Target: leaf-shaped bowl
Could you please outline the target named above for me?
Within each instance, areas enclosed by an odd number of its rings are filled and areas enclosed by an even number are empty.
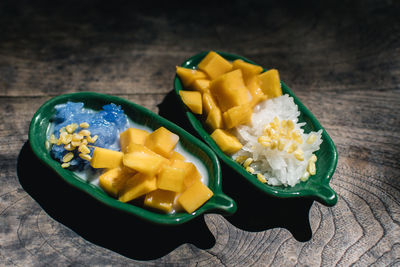
[[[330,180],[335,170],[337,163],[337,151],[333,142],[325,130],[311,112],[306,108],[289,88],[282,82],[281,83],[283,94],[287,94],[294,98],[294,102],[298,105],[299,110],[301,114],[299,118],[299,122],[307,122],[303,128],[305,132],[322,130],[322,137],[323,141],[319,150],[315,153],[318,158],[316,165],[317,169],[316,175],[312,176],[305,182],[301,182],[293,187],[273,186],[259,182],[255,176],[247,172],[240,164],[236,162],[229,156],[222,152],[218,146],[210,136],[206,129],[207,129],[198,115],[193,114],[183,103],[179,95],[179,91],[185,89],[177,75],[175,76],[174,83],[175,94],[183,106],[187,117],[194,129],[205,142],[216,152],[217,156],[249,182],[256,188],[269,195],[283,198],[296,197],[307,197],[318,201],[327,206],[334,206],[337,202],[337,195],[329,185]],[[180,65],[183,67],[195,69],[201,60],[206,56],[209,51],[204,51],[188,59]],[[216,52],[229,61],[240,59],[246,62],[257,64],[243,57],[236,55],[223,52]]]
[[[30,125],[29,134],[29,141],[34,154],[43,162],[52,169],[66,182],[76,188],[82,190],[109,207],[129,213],[147,221],[157,224],[168,225],[177,225],[188,221],[204,213],[216,212],[225,215],[233,214],[236,210],[236,203],[229,197],[222,192],[221,181],[221,174],[220,165],[218,159],[212,150],[202,142],[178,126],[141,106],[121,98],[109,95],[90,92],[75,93],[62,95],[53,98],[42,105],[34,115]],[[204,164],[208,174],[208,185],[214,194],[205,204],[191,214],[183,212],[177,212],[173,214],[165,214],[159,213],[137,206],[127,203],[121,202],[107,195],[100,187],[86,181],[78,176],[72,171],[61,168],[60,163],[52,158],[45,146],[45,142],[47,138],[47,132],[51,124],[51,120],[55,113],[55,106],[69,101],[76,102],[83,102],[85,107],[95,110],[100,110],[102,106],[111,103],[121,106],[127,116],[134,122],[140,125],[146,126],[154,130],[162,126],[179,135],[179,141],[183,149],[187,151],[198,159]]]

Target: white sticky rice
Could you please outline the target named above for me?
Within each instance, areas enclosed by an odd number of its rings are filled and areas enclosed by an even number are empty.
[[[252,117],[251,126],[241,125],[235,128],[234,133],[239,140],[243,145],[242,149],[233,155],[233,160],[239,156],[250,157],[254,160],[250,166],[255,170],[254,174],[260,173],[264,175],[268,184],[276,186],[281,185],[288,186],[293,186],[297,184],[306,171],[308,162],[313,153],[318,150],[322,141],[321,136],[322,130],[306,134],[302,128],[306,123],[299,123],[298,120],[300,113],[297,106],[294,102],[293,98],[285,95],[264,101],[258,104],[254,109]],[[303,141],[302,144],[298,144],[298,148],[302,149],[304,153],[304,160],[300,161],[296,159],[293,153],[288,153],[287,149],[290,144],[290,141],[282,151],[275,149],[266,148],[257,141],[258,137],[262,135],[264,127],[274,120],[274,116],[281,120],[292,120],[295,125],[294,130],[300,130]],[[316,134],[316,140],[311,144],[307,144],[306,140],[312,134]]]

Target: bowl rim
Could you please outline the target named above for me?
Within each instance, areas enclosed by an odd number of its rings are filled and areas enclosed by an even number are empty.
[[[301,190],[289,192],[280,190],[284,186],[271,186],[260,182],[256,179],[241,166],[220,150],[214,141],[203,127],[200,121],[185,105],[181,100],[178,92],[184,88],[177,74],[175,74],[174,83],[174,88],[176,96],[184,109],[187,116],[192,126],[201,137],[214,151],[221,160],[236,171],[240,175],[244,176],[247,181],[260,191],[269,195],[281,198],[285,198],[304,197],[313,199],[327,206],[334,206],[337,202],[337,193],[330,187],[329,183],[336,168],[338,159],[337,150],[332,140],[326,131],[315,117],[282,80],[281,85],[283,93],[288,95],[293,98],[301,113],[311,121],[316,130],[322,130],[322,139],[329,146],[332,159],[329,167],[326,171],[326,174],[321,183],[317,183],[310,178],[307,182],[314,187],[314,190],[307,188],[301,188]],[[180,66],[188,68],[195,68],[194,62],[199,61],[207,55],[211,51],[203,51],[185,60]],[[259,65],[244,57],[230,53],[214,50],[212,50],[228,60],[242,59],[244,61],[252,64]],[[261,66],[264,71],[268,70]]]
[[[106,206],[137,216],[137,217],[152,223],[164,225],[178,225],[189,221],[202,214],[214,211],[226,215],[231,215],[236,211],[237,207],[233,199],[222,192],[222,179],[219,160],[213,151],[201,141],[177,125],[140,105],[123,98],[111,95],[85,91],[60,95],[47,100],[35,113],[31,121],[28,134],[30,146],[37,158],[64,180],[68,184],[90,195]],[[84,102],[85,99],[94,99],[106,103],[113,103],[122,106],[124,110],[129,109],[155,120],[161,125],[171,130],[182,138],[187,140],[193,143],[208,156],[213,167],[213,173],[209,171],[209,175],[213,175],[214,181],[212,190],[214,193],[213,197],[198,209],[190,214],[182,212],[171,214],[164,214],[152,211],[148,209],[126,203],[121,202],[116,199],[111,197],[94,185],[83,181],[70,170],[61,168],[59,162],[53,159],[45,148],[44,143],[39,143],[44,140],[39,140],[38,133],[47,130],[51,117],[54,113],[54,106],[58,104],[66,103],[67,101]],[[53,114],[46,114],[52,109]],[[127,115],[131,120],[135,120]]]

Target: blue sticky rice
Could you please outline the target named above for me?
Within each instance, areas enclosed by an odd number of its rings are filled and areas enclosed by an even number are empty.
[[[92,137],[96,135],[98,136],[97,140],[92,145],[99,147],[115,150],[120,150],[119,139],[119,134],[129,127],[128,119],[121,108],[121,106],[118,106],[112,103],[103,106],[101,111],[96,111],[84,108],[84,103],[80,102],[67,102],[66,104],[62,104],[55,106],[56,112],[52,122],[54,123],[54,131],[52,132],[58,140],[60,133],[60,129],[75,122],[78,125],[86,121],[90,126],[84,130],[89,130]],[[89,166],[89,161],[83,159],[79,157],[79,153],[77,149],[73,151],[74,157],[70,162],[70,169],[77,170],[81,170]],[[70,152],[65,149],[63,144],[59,145],[54,144],[51,149],[50,153],[52,157],[62,163],[62,159],[64,155]],[[84,128],[79,127],[74,131],[77,133]],[[94,148],[89,146],[90,151],[90,155],[92,155]]]

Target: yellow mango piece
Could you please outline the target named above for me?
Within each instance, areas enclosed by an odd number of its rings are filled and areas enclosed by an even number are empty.
[[[160,170],[163,165],[169,164],[169,160],[154,152],[142,145],[136,144],[130,144],[129,148],[129,152],[123,155],[123,165],[140,173],[143,173],[149,175],[156,175]]]
[[[163,127],[160,127],[150,134],[147,138],[144,145],[153,151],[163,156],[168,158],[171,152],[179,141],[179,136],[173,133],[167,129]]]
[[[210,51],[202,60],[198,65],[198,69],[204,71],[211,79],[211,80],[216,78],[225,73],[230,71],[232,68],[232,64],[214,51]]]
[[[176,72],[181,81],[183,85],[186,89],[190,89],[193,82],[198,79],[207,79],[207,75],[203,72],[198,70],[190,69],[182,67],[176,66]]]
[[[210,85],[210,91],[217,101],[222,112],[224,112],[233,107],[236,106],[242,105],[250,101],[250,96],[249,92],[244,83],[241,70],[238,69],[222,75],[218,78],[212,81]]]
[[[125,153],[127,152],[127,147],[128,149],[129,144],[133,143],[135,144],[139,144],[143,145],[145,141],[146,138],[150,133],[144,130],[135,128],[129,128],[120,134],[120,139],[121,151]]]
[[[215,109],[213,108],[217,108],[219,109],[217,104],[215,100],[211,94],[212,93],[203,93],[202,97],[203,101],[203,109],[206,114],[209,114],[211,110]]]
[[[183,191],[185,187],[184,186],[185,170],[180,168],[176,168],[171,166],[164,166],[164,168],[162,169],[158,175],[157,182],[157,187],[160,189],[172,191],[177,192],[181,192]]]
[[[173,151],[170,153],[170,157],[168,158],[172,163],[175,160],[180,160],[184,161],[185,159],[185,157],[179,153],[175,151]]]
[[[233,61],[232,65],[234,70],[237,69],[241,69],[245,83],[251,78],[259,74],[263,71],[263,68],[260,66],[255,65],[244,61],[240,59],[236,59],[238,60]]]
[[[223,118],[225,127],[228,129],[232,128],[241,124],[245,124],[250,122],[251,120],[252,113],[252,109],[249,104],[246,104],[234,107],[223,113]]]
[[[95,147],[90,164],[93,168],[115,168],[120,166],[122,162],[123,154],[122,152],[112,150],[98,147]]]
[[[216,129],[223,128],[223,121],[221,112],[219,108],[217,107],[215,107],[215,108],[211,110],[206,119],[206,124],[212,129]]]
[[[124,186],[124,185],[128,178],[129,178],[134,175],[124,172],[125,171],[121,168],[117,167],[117,168],[110,169],[105,172],[101,175],[99,177],[99,184],[101,188],[109,194],[115,197],[117,197],[119,192]]]
[[[205,185],[200,181],[195,181],[192,186],[191,186],[179,196],[178,201],[178,202],[183,208],[186,212],[191,213],[198,209],[201,206],[208,200],[213,196],[213,192]]]
[[[200,92],[196,91],[190,91],[180,90],[179,93],[180,96],[185,105],[194,113],[197,114],[202,114],[202,96]]]
[[[198,79],[193,82],[192,87],[194,90],[198,91],[203,94],[209,92],[210,83],[211,81],[207,79]]]
[[[252,97],[250,102],[250,106],[253,107],[262,101],[266,100],[268,98],[267,97],[263,92],[260,87],[258,79],[259,78],[255,76],[253,77],[248,79],[246,86],[248,89]]]
[[[171,166],[177,168],[183,169],[185,172],[184,184],[186,188],[190,187],[195,181],[200,180],[201,180],[201,175],[198,171],[195,165],[191,162],[186,162],[181,160],[177,160],[173,162]]]
[[[165,190],[157,189],[147,194],[144,201],[144,205],[164,212],[167,213],[171,212],[174,202],[177,193],[175,192]]]
[[[119,196],[119,200],[122,202],[128,202],[139,197],[157,189],[156,178],[155,176],[149,176],[145,174],[141,173],[138,173],[126,181],[124,187],[121,191]]]
[[[277,97],[282,95],[282,91],[280,81],[279,74],[277,70],[275,69],[271,69],[257,76],[259,80],[260,86],[260,87],[263,92],[268,98],[272,98]]]
[[[220,129],[216,129],[211,135],[212,138],[223,152],[229,155],[236,153],[236,152],[242,148],[242,145],[236,137],[230,133],[224,130]]]

